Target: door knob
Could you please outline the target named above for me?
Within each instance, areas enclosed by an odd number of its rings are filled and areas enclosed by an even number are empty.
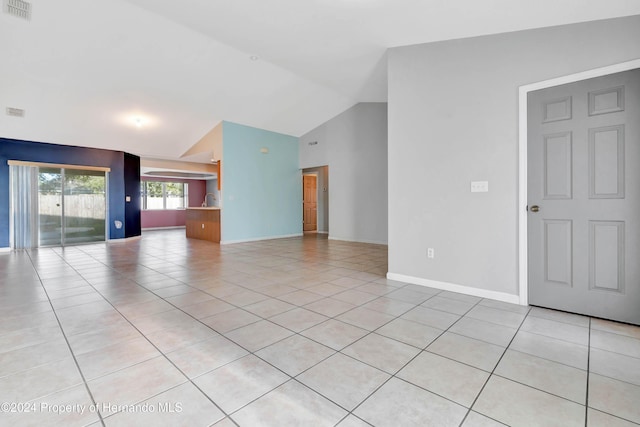
[[[537,212],[539,211],[539,207],[538,205],[534,205],[530,207],[530,211],[533,212]]]

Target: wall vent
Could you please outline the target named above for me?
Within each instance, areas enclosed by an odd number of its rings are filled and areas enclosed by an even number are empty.
[[[25,110],[23,109],[8,107],[6,109],[6,113],[8,116],[19,117],[24,117],[25,115]]]
[[[5,13],[29,21],[31,18],[31,3],[21,0],[4,0],[4,5],[3,9]]]

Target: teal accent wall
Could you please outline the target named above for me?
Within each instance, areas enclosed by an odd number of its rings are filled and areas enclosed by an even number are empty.
[[[302,178],[298,163],[299,151],[298,138],[291,136],[223,121],[222,206],[222,242],[230,242],[302,234]],[[262,147],[270,151],[266,154],[261,152]]]

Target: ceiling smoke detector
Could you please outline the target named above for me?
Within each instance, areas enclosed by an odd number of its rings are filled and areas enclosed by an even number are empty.
[[[8,107],[6,109],[6,113],[8,116],[19,117],[21,118],[25,116],[25,110],[23,109]]]
[[[4,12],[10,15],[29,21],[31,18],[31,3],[21,0],[4,0],[3,8]]]

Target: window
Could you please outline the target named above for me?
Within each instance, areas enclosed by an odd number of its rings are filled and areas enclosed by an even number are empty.
[[[143,210],[149,210],[183,209],[188,206],[188,183],[171,182],[141,181],[141,205]]]

